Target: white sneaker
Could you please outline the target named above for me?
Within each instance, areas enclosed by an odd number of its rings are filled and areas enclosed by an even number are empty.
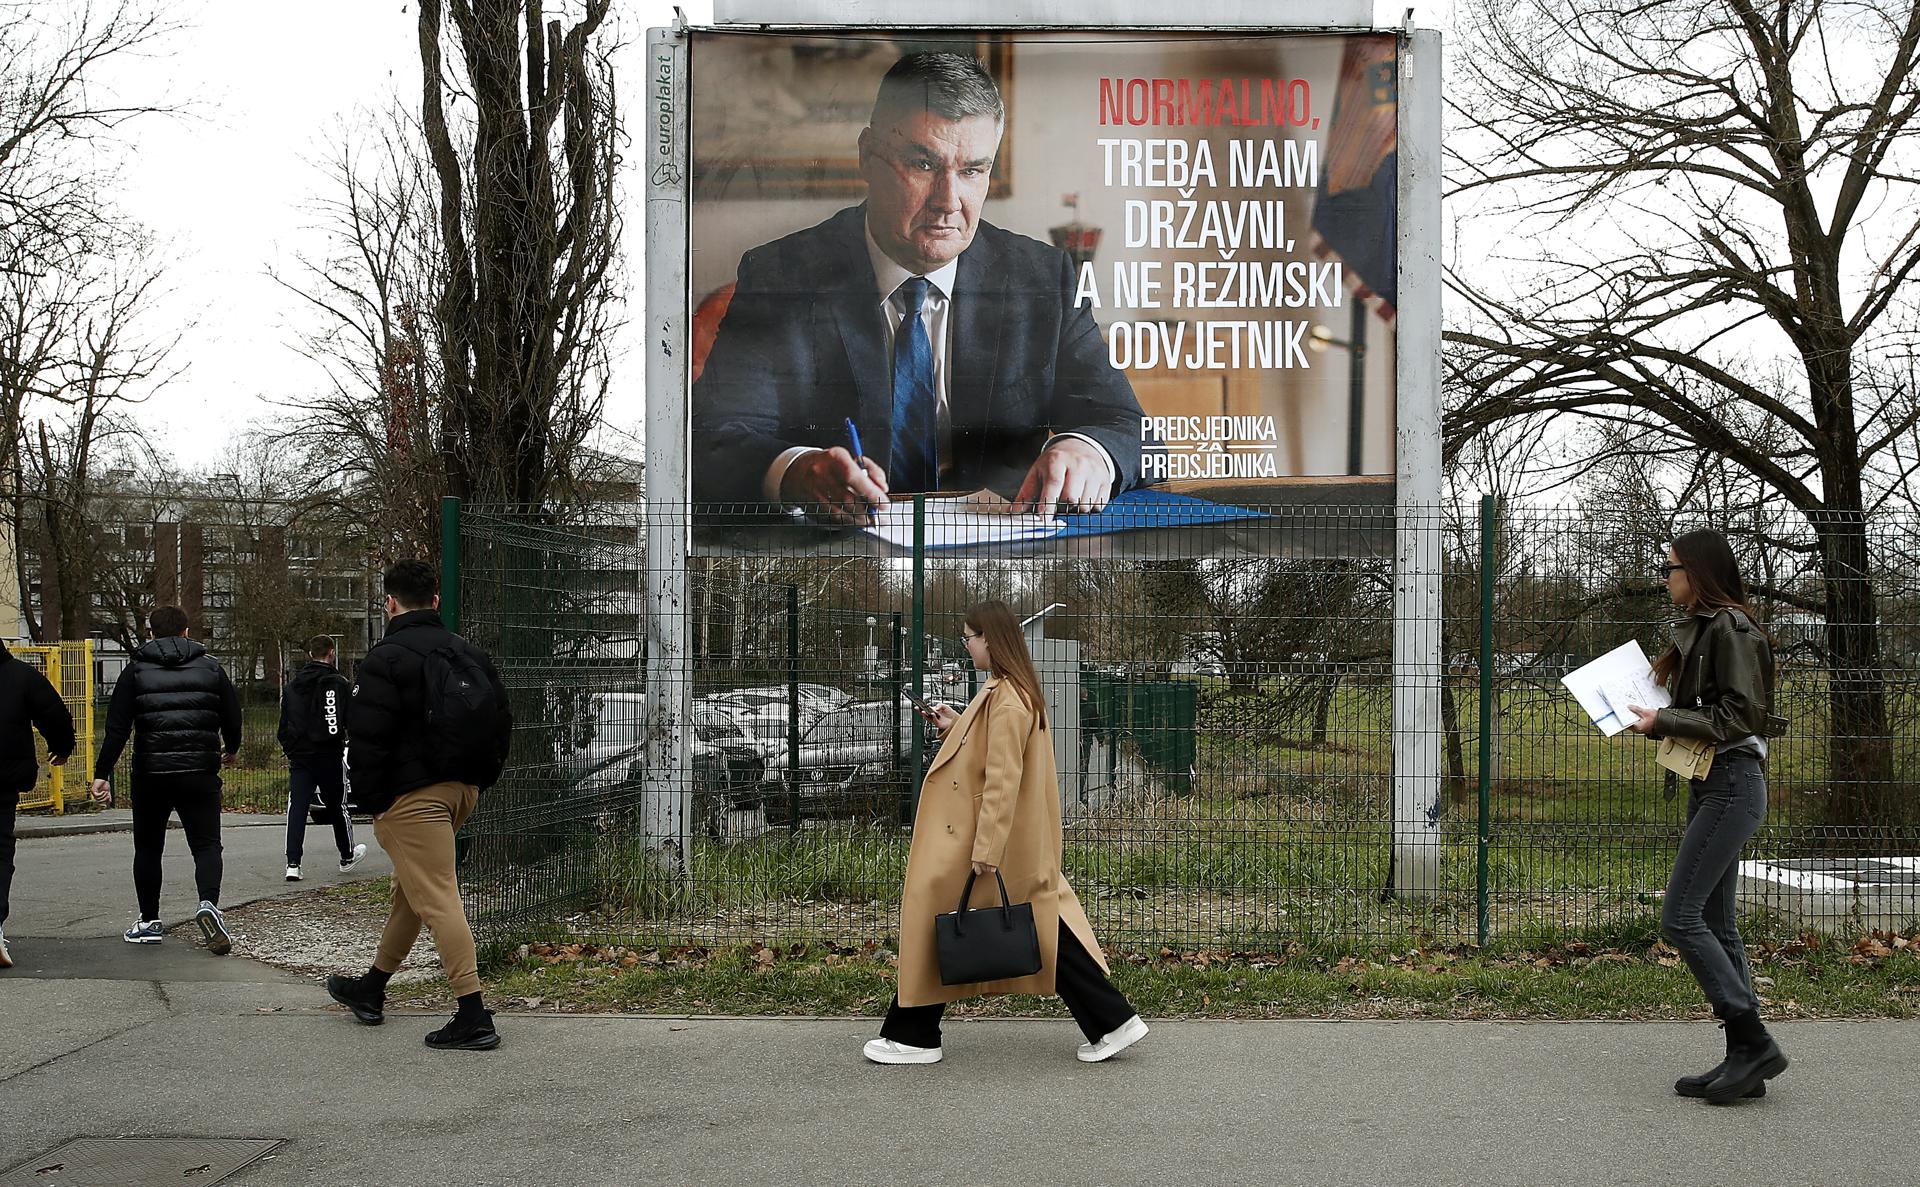
[[[367,844],[361,843],[355,845],[350,855],[342,859],[338,866],[339,871],[344,872],[349,871],[363,859],[367,852]]]
[[[942,1047],[925,1048],[901,1044],[889,1039],[880,1038],[867,1041],[862,1049],[865,1058],[875,1063],[895,1065],[916,1064],[932,1064],[942,1061]]]
[[[194,918],[207,943],[208,950],[215,955],[227,955],[231,950],[231,936],[225,925],[222,913],[211,901],[202,900]]]
[[[161,920],[137,920],[135,925],[123,932],[123,938],[127,943],[142,944],[158,944],[164,939],[164,926]]]
[[[1104,1061],[1137,1042],[1148,1034],[1148,1027],[1139,1016],[1135,1015],[1113,1031],[1107,1034],[1097,1043],[1081,1044],[1077,1050],[1077,1057],[1081,1062],[1092,1063]]]
[[[290,865],[286,867],[285,876],[285,881],[290,882],[296,882],[302,880],[301,867],[294,865]]]
[[[13,962],[4,932],[0,930],[0,968],[9,968],[13,966]]]

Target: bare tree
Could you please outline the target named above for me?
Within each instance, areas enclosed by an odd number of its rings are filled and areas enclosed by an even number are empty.
[[[416,121],[396,110],[366,123],[359,139],[342,136],[325,163],[327,191],[316,206],[330,247],[322,254],[302,258],[298,278],[275,277],[309,306],[316,322],[302,334],[297,349],[320,365],[328,378],[325,390],[300,403],[283,435],[304,449],[310,480],[330,491],[334,526],[380,563],[437,551],[439,502],[448,489],[439,446],[444,410],[435,309],[443,265],[425,146]]]
[[[162,270],[142,243],[127,242],[122,259],[102,258],[59,299],[48,303],[54,363],[40,371],[39,415],[33,423],[31,449],[23,477],[31,480],[32,495],[20,499],[23,527],[29,501],[40,544],[42,595],[42,636],[49,639],[86,637],[92,631],[92,578],[102,560],[101,521],[95,513],[96,453],[116,439],[139,437],[124,411],[162,389],[177,373],[169,361],[179,336],[145,337],[141,321],[156,296]]]
[[[1622,425],[1637,449],[1678,457],[1703,452],[1723,457],[1804,518],[1817,540],[1831,719],[1829,821],[1863,826],[1913,819],[1915,799],[1894,784],[1867,522],[1903,486],[1917,414],[1911,392],[1864,382],[1870,360],[1910,355],[1919,325],[1910,281],[1920,261],[1920,215],[1915,214],[1920,6],[1911,0],[1657,0],[1574,3],[1569,0],[1474,0],[1462,22],[1467,38],[1451,103],[1461,126],[1453,144],[1451,195],[1457,206],[1476,203],[1476,231],[1526,237],[1525,261],[1478,262],[1449,271],[1456,326],[1447,333],[1451,404],[1444,423],[1449,458],[1496,423],[1553,420]],[[1567,432],[1562,441],[1580,463],[1608,438]]]
[[[576,451],[597,420],[607,384],[609,335],[614,328],[620,219],[614,182],[622,133],[613,93],[612,39],[604,28],[611,0],[579,0],[546,6],[536,0],[422,0],[418,27],[423,76],[422,127],[438,186],[439,236],[445,263],[436,311],[442,392],[441,449],[451,494],[536,507],[566,490]],[[548,6],[576,19],[547,18]]]
[[[97,77],[109,62],[149,51],[180,26],[163,16],[165,6],[141,0],[55,4],[0,0],[0,269],[39,271],[88,248],[96,234],[111,234],[114,221],[99,199],[99,144],[129,120],[166,109],[144,102],[113,103]]]

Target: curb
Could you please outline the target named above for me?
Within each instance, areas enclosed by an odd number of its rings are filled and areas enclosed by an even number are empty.
[[[131,818],[100,820],[84,816],[71,818],[59,817],[17,817],[15,831],[16,839],[77,836],[110,833],[131,832],[133,827]],[[221,828],[286,827],[284,816],[250,813],[222,813]],[[170,818],[168,828],[177,831],[182,827],[177,818]]]

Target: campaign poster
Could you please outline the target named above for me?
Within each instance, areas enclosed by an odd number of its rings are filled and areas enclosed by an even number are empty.
[[[690,49],[690,497],[699,523],[728,525],[732,544],[756,524],[839,526],[898,546],[912,493],[941,510],[938,547],[1013,543],[1043,550],[1054,537],[1151,532],[1251,518],[1278,504],[1392,505],[1395,467],[1396,35],[1051,32],[842,33],[697,30]]]

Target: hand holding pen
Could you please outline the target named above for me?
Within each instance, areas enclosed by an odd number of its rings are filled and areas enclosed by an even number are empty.
[[[847,421],[850,448],[837,446],[801,454],[790,464],[781,482],[781,499],[786,506],[801,508],[835,522],[870,525],[877,510],[888,506],[886,474],[877,465],[865,457],[851,420]]]

